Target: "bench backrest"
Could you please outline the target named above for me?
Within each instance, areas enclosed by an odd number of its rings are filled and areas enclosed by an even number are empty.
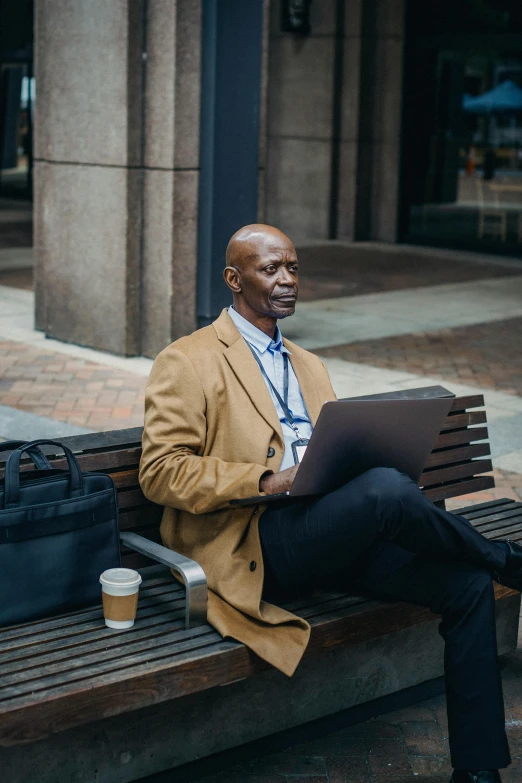
[[[456,397],[419,482],[425,494],[434,502],[441,503],[450,498],[468,494],[495,486],[493,476],[485,474],[492,470],[483,395]],[[124,430],[89,434],[59,439],[74,451],[82,470],[109,473],[117,487],[120,516],[120,529],[134,531],[159,542],[159,525],[163,509],[144,498],[138,483],[138,468],[141,451],[142,427]],[[441,387],[428,387],[389,395],[374,395],[382,398],[386,396],[401,397],[438,396],[447,391]],[[122,548],[122,563],[129,567],[140,567],[147,559]],[[65,460],[58,455],[55,459],[52,447],[44,447],[53,467],[66,468]],[[0,441],[0,480],[4,474],[3,466],[10,452],[3,449]],[[32,463],[23,462],[23,470],[33,470]]]

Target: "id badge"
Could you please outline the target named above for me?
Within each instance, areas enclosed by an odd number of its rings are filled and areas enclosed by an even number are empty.
[[[297,464],[301,462],[307,447],[309,440],[307,439],[301,439],[295,441],[291,444],[294,461],[294,464]]]

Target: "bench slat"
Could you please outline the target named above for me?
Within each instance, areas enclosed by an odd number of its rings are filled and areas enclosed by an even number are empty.
[[[138,474],[139,472],[137,467],[126,470],[110,473],[112,479],[115,485],[118,490],[139,487]]]
[[[452,447],[442,450],[436,452],[432,452],[428,458],[426,465],[427,469],[432,467],[458,463],[480,457],[490,455],[490,446],[488,442],[484,442],[460,447]]]
[[[501,527],[496,528],[490,531],[488,530],[484,531],[484,536],[492,540],[509,538],[511,541],[513,533],[513,537],[520,532],[520,518],[514,521],[510,524],[507,523]]]
[[[467,413],[456,413],[448,415],[442,427],[443,431],[481,424],[487,422],[486,411],[482,410],[483,411],[475,411]]]
[[[130,509],[122,509],[119,517],[121,530],[133,530],[139,527],[148,527],[154,524],[158,526],[161,520],[163,512],[162,508],[153,504],[144,508]]]
[[[439,435],[435,444],[434,449],[446,448],[450,446],[459,445],[467,443],[472,443],[476,441],[487,440],[488,436],[488,432],[487,427],[479,427],[452,431],[445,433]]]
[[[464,411],[470,408],[484,407],[484,398],[483,394],[476,394],[474,395],[469,395],[458,397],[456,397],[449,412]]]
[[[427,497],[434,502],[460,496],[464,494],[469,494],[487,489],[496,485],[492,476],[482,476],[468,481],[457,482],[451,485],[441,487],[432,489],[426,489],[424,492]]]
[[[110,474],[123,467],[134,467],[137,471],[137,467],[141,453],[141,447],[136,447],[126,450],[89,454],[75,454],[81,469],[85,472],[106,472]],[[67,469],[67,461],[63,458],[49,459],[51,467],[59,469]],[[21,470],[26,471],[35,469],[32,462],[24,462],[21,466]],[[4,477],[5,470],[3,466],[6,460],[0,460],[0,479]],[[0,458],[5,455],[0,454]]]
[[[486,460],[478,460],[474,462],[467,462],[449,467],[438,469],[434,469],[424,472],[419,479],[419,485],[423,487],[433,486],[433,485],[477,475],[488,472],[492,470],[492,461],[488,459]]]
[[[504,499],[506,500],[494,501],[474,506],[463,509],[461,513],[464,513],[468,519],[473,520],[474,525],[479,523],[474,520],[483,519],[492,515],[493,514],[500,514],[499,518],[501,519],[504,513],[509,513],[515,507],[519,508],[521,504],[511,499]]]
[[[522,504],[513,504],[513,506],[503,512],[499,512],[480,517],[474,518],[474,526],[482,532],[482,531],[496,525],[499,521],[503,522],[522,516]]]
[[[137,507],[144,510],[144,511],[150,508],[160,508],[155,504],[154,504],[145,497],[141,489],[138,488],[134,489],[127,489],[118,492],[118,505],[121,510]]]
[[[102,637],[110,637],[117,631],[105,628],[100,608],[92,618],[83,619],[65,626],[53,628],[22,640],[18,637],[3,641],[0,648],[0,652],[19,650],[23,648],[27,649],[34,645],[35,650],[39,647],[45,646],[47,643],[59,641],[60,643],[81,644],[85,635],[92,632],[98,634]],[[182,597],[177,600],[173,600],[171,608],[166,608],[160,604],[156,603],[143,607],[140,612],[140,626],[144,628],[154,625],[160,622],[175,621],[182,617],[184,605]],[[161,619],[168,610],[169,618]],[[124,635],[122,642],[128,637]]]

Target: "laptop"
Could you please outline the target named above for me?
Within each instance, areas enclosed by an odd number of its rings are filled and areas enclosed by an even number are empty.
[[[373,467],[393,467],[418,482],[429,455],[433,448],[444,421],[452,406],[453,396],[423,399],[352,399],[332,401],[324,403],[302,460],[299,465],[292,487],[288,492],[233,500],[230,505],[236,506],[271,503],[330,493]]]

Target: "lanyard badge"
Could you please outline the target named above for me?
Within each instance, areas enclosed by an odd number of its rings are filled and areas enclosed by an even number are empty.
[[[297,425],[288,406],[289,375],[288,364],[288,356],[285,352],[283,355],[284,367],[284,400],[269,377],[250,343],[247,342],[254,358],[260,368],[262,374],[268,382],[282,409],[289,424],[296,435],[296,440],[291,443],[292,452],[295,465],[301,462],[307,447],[309,440],[301,438]]]

